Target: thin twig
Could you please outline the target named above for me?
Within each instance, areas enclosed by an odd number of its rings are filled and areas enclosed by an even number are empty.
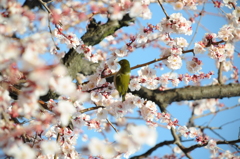
[[[193,120],[199,118],[207,116],[213,114],[217,114],[219,112],[226,110],[235,108],[239,106],[240,106],[240,104],[238,104],[236,105],[231,107],[227,107],[214,112],[212,112],[205,114],[197,116],[195,116],[194,115]]]
[[[236,119],[232,121],[230,121],[226,123],[221,125],[220,128],[221,128],[226,125],[229,124],[230,124],[239,120],[240,120],[240,118]]]
[[[151,61],[138,65],[135,66],[130,68],[131,70],[139,68],[145,66],[152,64],[156,62],[164,60],[168,58],[170,56],[165,56],[167,57],[163,57],[156,59],[155,59]],[[107,78],[115,75],[117,73],[113,73],[108,75],[102,76],[102,78]],[[188,50],[186,50],[181,53],[185,54],[190,52],[194,52],[194,50],[192,49]],[[224,42],[223,39],[222,41],[214,42],[215,46],[216,45],[220,43]],[[89,82],[90,81],[87,81],[82,84],[85,84]],[[211,46],[209,45],[205,46],[207,47]]]
[[[142,154],[137,156],[131,157],[131,159],[138,159],[145,158],[150,155],[152,155],[150,154],[159,148],[163,146],[173,144],[174,142],[174,140],[170,140],[172,141],[164,141],[157,144],[153,147],[149,149],[149,150]]]
[[[167,14],[165,9],[162,4],[160,0],[158,0],[158,2],[162,9],[167,19],[169,19],[169,18],[168,14]]]
[[[48,8],[47,3],[42,1],[43,0],[38,0],[44,7],[48,12],[49,13],[51,13],[50,9]]]
[[[215,113],[209,121],[207,125],[211,125],[210,124],[216,116],[216,115]]]
[[[99,108],[106,108],[103,106],[96,106],[94,107],[87,108],[79,111],[81,112],[79,113],[84,113],[89,111],[98,109]]]
[[[225,138],[223,137],[218,133],[214,130],[212,129],[209,130],[211,131],[216,135],[224,141],[220,142],[220,144],[224,144],[224,142],[227,142]],[[239,148],[239,146],[237,144],[233,143],[232,146],[235,150],[236,149],[237,152]]]
[[[33,142],[32,147],[35,145],[36,139],[38,134],[36,132]]]
[[[176,133],[175,129],[173,128],[171,128],[171,133],[173,137],[175,142],[174,143],[180,148],[187,158],[192,159],[192,157],[187,153],[189,152],[185,151],[185,148],[182,144],[179,137]]]
[[[113,125],[111,122],[112,121],[110,121],[107,119],[106,118],[107,121],[112,127],[115,131],[116,132],[118,133],[118,131]]]
[[[223,62],[219,62],[218,76],[218,82],[220,85],[224,84],[223,79],[222,73],[223,71]]]
[[[221,129],[221,127],[213,127],[205,126],[201,126],[195,125],[194,127],[201,129],[211,129],[212,130],[217,129]]]
[[[60,137],[60,134],[58,132],[57,136],[56,141],[57,143]],[[57,154],[55,152],[54,157],[54,159],[57,159]]]
[[[53,37],[52,30],[50,24],[50,15],[48,13],[48,25],[49,31],[51,35],[51,38],[56,48],[59,49],[59,48],[55,42]]]
[[[200,18],[197,24],[196,30],[187,48],[188,49],[191,45],[193,41],[194,40],[197,33],[198,33],[198,29],[202,18],[203,17],[203,13],[205,5],[205,3],[204,1],[203,7],[199,14],[200,16]]]

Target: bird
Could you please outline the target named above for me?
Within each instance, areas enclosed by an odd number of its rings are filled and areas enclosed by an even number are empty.
[[[114,82],[115,88],[116,88],[118,92],[120,97],[122,97],[122,102],[125,101],[125,97],[127,92],[130,79],[130,71],[131,73],[130,65],[129,61],[125,59],[123,59],[118,62],[119,63],[121,67],[119,71],[115,74],[114,78]]]

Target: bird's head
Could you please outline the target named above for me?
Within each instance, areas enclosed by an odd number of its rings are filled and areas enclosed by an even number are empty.
[[[121,60],[118,62],[121,66],[121,72],[122,70],[125,74],[125,72],[130,72],[130,64],[128,60],[124,59],[122,60]]]
[[[130,67],[129,61],[125,59],[121,60],[118,62],[121,66],[122,67]]]

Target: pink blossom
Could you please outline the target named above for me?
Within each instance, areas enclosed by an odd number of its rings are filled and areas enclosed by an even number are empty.
[[[174,55],[170,55],[172,56],[169,56],[166,62],[165,62],[167,66],[171,69],[176,70],[176,69],[180,69],[182,65],[182,60],[180,56]]]
[[[147,144],[151,146],[155,145],[157,137],[157,134],[156,129],[152,128],[148,128],[148,127],[144,125],[136,126],[132,126],[132,125],[127,129],[131,132],[134,142],[135,142],[140,145]]]
[[[201,54],[205,52],[207,50],[203,49],[205,48],[205,45],[201,42],[197,42],[199,43],[195,43],[194,50],[195,55],[196,54],[201,53]]]
[[[73,103],[71,103],[67,101],[59,101],[58,103],[58,107],[56,108],[58,112],[59,111],[61,114],[61,122],[63,126],[67,126],[73,113],[75,113],[76,110],[72,104]]]
[[[135,78],[131,79],[129,86],[129,87],[131,91],[135,91],[136,89],[136,91],[140,90],[141,86],[139,82],[138,78]]]
[[[183,34],[190,35],[192,34],[191,22],[186,20],[182,15],[181,13],[174,13],[170,15],[169,19],[163,18],[163,19],[160,23],[160,25],[163,31],[173,33]]]
[[[156,75],[156,71],[154,69],[150,68],[149,68],[148,64],[147,66],[142,67],[141,70],[138,71],[139,76],[148,78],[149,77],[155,77]]]
[[[211,140],[209,140],[207,147],[208,148],[211,150],[217,150],[217,146],[216,141],[215,142],[212,138]]]
[[[187,61],[187,68],[189,72],[194,73],[198,72],[202,69],[201,65],[202,67],[202,61],[198,60],[199,59],[195,57],[191,59],[193,60],[191,61]]]
[[[187,137],[188,137],[189,131],[187,127],[185,126],[179,126],[177,130],[182,136]]]
[[[101,120],[102,119],[107,119],[107,117],[108,113],[106,109],[100,108],[99,107],[97,114],[97,119]]]

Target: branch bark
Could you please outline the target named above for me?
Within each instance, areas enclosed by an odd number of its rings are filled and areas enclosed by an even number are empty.
[[[81,38],[86,46],[93,46],[99,43],[106,37],[110,35],[114,34],[115,31],[125,26],[129,26],[131,22],[132,22],[136,21],[128,15],[130,14],[126,14],[123,18],[122,20],[108,20],[105,24],[101,24],[97,23],[94,19],[91,20],[87,31]],[[70,49],[69,51],[62,60],[63,64],[67,67],[69,74],[73,79],[75,79],[77,75],[77,73],[81,73],[85,75],[89,75],[93,73],[95,71],[99,64],[90,62],[84,59],[84,54],[80,54],[75,51],[74,49]]]
[[[146,157],[151,155],[151,153],[160,147],[167,145],[175,144],[173,143],[176,141],[172,140],[170,141],[164,141],[157,144],[146,152],[140,155],[131,157],[130,159],[142,159],[146,158]]]
[[[200,86],[195,86],[180,88],[172,89],[164,91],[156,90],[150,90],[146,88],[142,87],[139,91],[136,91],[132,92],[132,93],[141,97],[155,102],[159,107],[161,111],[164,111],[168,105],[172,103],[172,102],[176,102],[188,100],[198,100],[202,99],[219,98],[231,97],[240,96],[240,84],[229,84],[227,85],[220,85]]]

